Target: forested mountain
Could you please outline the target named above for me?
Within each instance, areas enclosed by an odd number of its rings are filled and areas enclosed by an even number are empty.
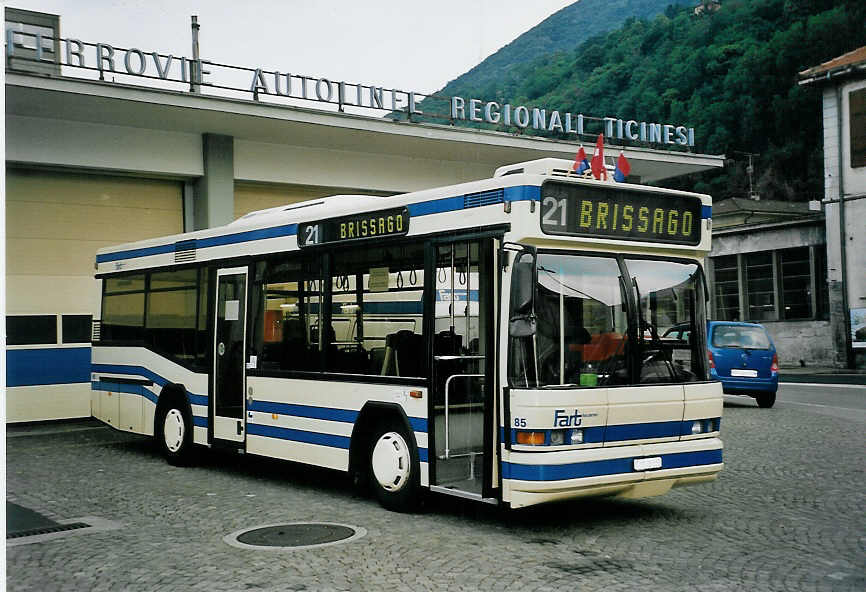
[[[470,91],[493,96],[505,81],[510,81],[515,73],[515,67],[560,51],[571,51],[579,44],[593,36],[618,28],[629,18],[650,18],[664,11],[667,6],[673,4],[691,4],[695,0],[580,0],[555,13],[483,61],[478,65],[448,84],[436,93],[448,96],[457,95]]]
[[[669,7],[652,19],[628,18],[620,28],[595,36],[569,50],[547,51],[531,60],[507,65],[494,56],[485,60],[500,71],[501,75],[472,77],[483,64],[448,85],[441,93],[593,115],[628,117],[647,121],[676,122],[695,127],[696,152],[728,155],[733,160],[725,169],[673,181],[674,186],[712,193],[716,199],[748,194],[745,153],[755,153],[755,182],[763,199],[807,200],[821,197],[823,189],[820,94],[816,88],[797,86],[796,73],[866,44],[866,2],[859,0],[722,0],[720,8],[697,15],[692,7]],[[530,43],[532,31],[557,26],[555,15],[510,45]],[[422,105],[426,114],[445,108],[429,98]],[[588,0],[559,11],[589,6]],[[546,38],[540,46],[550,47]]]

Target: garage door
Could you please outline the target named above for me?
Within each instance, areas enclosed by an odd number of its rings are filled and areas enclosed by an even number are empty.
[[[96,286],[93,278],[95,254],[98,248],[124,242],[182,232],[182,183],[173,181],[12,169],[6,172],[6,293],[9,347],[7,351],[7,420],[21,421],[90,416],[89,373],[89,318],[97,308]]]

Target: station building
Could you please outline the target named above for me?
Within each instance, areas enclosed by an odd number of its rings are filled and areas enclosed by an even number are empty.
[[[866,268],[863,255],[866,250],[866,138],[866,46],[799,73],[798,84],[816,87],[821,93],[822,137],[815,140],[824,147],[824,199],[793,203],[751,198],[729,199],[713,205],[713,247],[707,265],[711,288],[710,317],[720,320],[744,320],[760,322],[767,328],[777,346],[781,366],[826,366],[840,368],[866,368]]]
[[[836,367],[866,368],[866,232],[866,123],[866,45],[799,73],[799,84],[817,87],[822,95],[821,117],[824,170],[824,208],[826,216],[827,272],[829,299],[829,313]]]
[[[200,58],[167,55],[148,49],[121,49],[96,41],[61,36],[59,16],[6,8],[6,176],[7,420],[13,422],[90,416],[90,322],[99,305],[93,275],[96,249],[109,245],[225,224],[251,211],[338,194],[391,194],[487,178],[500,166],[544,157],[573,158],[579,138],[557,140],[493,129],[474,129],[412,120],[415,93],[308,77],[302,79],[253,67],[218,66]],[[631,164],[630,181],[648,183],[723,166],[724,156],[699,154],[651,144],[623,149]],[[824,310],[833,306],[820,299],[823,213],[807,210],[789,225],[799,234],[794,243],[778,242],[772,259],[781,270],[805,252],[785,252],[790,248],[807,250],[815,332],[825,331]],[[743,244],[733,223],[729,235],[721,236],[719,258],[711,260],[717,276],[735,256],[739,275],[750,273],[750,256],[725,244]],[[736,288],[742,319],[751,315],[748,288]],[[731,297],[716,298],[716,311],[726,308]],[[778,234],[779,228],[761,227],[761,234]],[[784,310],[780,300],[772,310]]]
[[[827,247],[824,209],[820,201],[806,202],[787,202],[749,198],[731,198],[714,204],[712,250],[706,266],[711,290],[710,317],[716,320],[761,322],[767,329],[776,345],[780,366],[835,366],[836,352],[831,330],[829,293],[827,279]]]

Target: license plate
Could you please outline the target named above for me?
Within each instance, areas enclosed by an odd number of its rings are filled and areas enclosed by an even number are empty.
[[[633,466],[635,471],[642,471],[654,469],[658,469],[662,467],[662,461],[661,457],[650,457],[648,458],[638,458],[633,460]]]
[[[758,374],[756,370],[750,369],[731,369],[731,376],[740,377],[757,377]]]

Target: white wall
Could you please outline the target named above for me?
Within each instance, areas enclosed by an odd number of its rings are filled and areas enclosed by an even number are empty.
[[[203,176],[202,143],[201,134],[195,134],[64,120],[11,115],[6,113],[6,161],[46,166],[74,167],[83,169],[190,177]]]
[[[851,168],[850,155],[850,115],[849,93],[866,87],[866,79],[843,84],[840,89],[841,93],[842,132],[840,139],[838,118],[839,112],[836,87],[826,87],[823,93],[823,120],[825,199],[829,201],[825,206],[828,253],[828,279],[832,281],[842,281],[839,223],[839,141],[842,148],[842,184],[845,195],[845,216],[848,299],[849,308],[866,308],[866,265],[864,256],[866,246],[866,167]]]

